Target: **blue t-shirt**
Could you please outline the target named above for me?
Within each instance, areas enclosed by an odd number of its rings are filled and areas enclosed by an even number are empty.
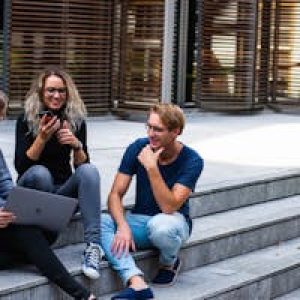
[[[142,138],[137,140],[128,146],[123,157],[118,171],[131,176],[136,175],[136,195],[135,204],[132,210],[133,213],[143,214],[152,216],[162,212],[161,211],[155,200],[146,170],[138,160],[137,156],[145,145],[149,143],[148,138]],[[175,161],[167,165],[159,165],[160,172],[168,188],[170,189],[177,183],[185,186],[194,191],[196,183],[200,175],[203,168],[203,161],[197,152],[186,146],[184,144],[182,149]],[[187,200],[178,211],[186,217],[191,230],[191,220],[189,216],[189,200]]]

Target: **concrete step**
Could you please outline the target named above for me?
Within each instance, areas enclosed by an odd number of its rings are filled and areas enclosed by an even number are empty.
[[[213,187],[193,194],[191,198],[190,208],[191,216],[194,218],[202,216],[209,215],[219,212],[228,211],[228,210],[264,202],[294,195],[300,194],[300,174],[291,172],[286,174],[274,175],[259,180],[251,181],[245,181],[241,183],[232,184],[231,182],[223,183],[223,186]],[[72,219],[72,220],[68,227],[60,236],[54,247],[57,248],[62,247],[66,245],[79,243],[83,241],[83,229],[79,214]]]
[[[191,237],[181,251],[180,255],[183,263],[183,272],[192,269],[270,246],[279,244],[284,241],[298,237],[300,232],[300,196],[294,196],[225,212],[199,218],[194,220],[194,229]],[[46,289],[47,299],[57,299],[57,289],[45,283],[45,279],[40,276],[18,270],[12,271],[4,271],[0,272],[0,298],[7,300],[16,300],[13,295],[27,293],[29,288],[32,295],[38,294],[40,290]],[[69,246],[56,250],[61,259],[73,274],[81,278],[80,261],[83,245],[78,244]],[[121,287],[120,282],[115,273],[109,268],[107,262],[102,262],[102,278],[98,281],[92,283],[92,288],[98,294],[109,293]],[[149,279],[154,275],[157,264],[157,253],[153,250],[136,252],[135,256],[139,266],[144,270]],[[86,279],[85,284],[90,284]],[[37,299],[31,296],[32,300]],[[12,286],[13,282],[17,283]]]
[[[253,204],[259,203],[290,196],[300,194],[300,172],[290,171],[288,172],[282,172],[276,175],[274,174],[262,177],[255,180],[244,180],[241,182],[235,182],[231,181],[227,182],[219,183],[215,186],[211,185],[200,191],[193,194],[191,198],[190,212],[192,217],[198,217],[216,213]]]
[[[264,300],[273,299],[294,289],[300,287],[300,238],[261,250],[246,254],[204,267],[183,272],[179,275],[177,283],[173,286],[169,288],[161,288],[153,287],[155,295],[155,299],[159,300],[166,299],[180,300],[184,299],[193,300],[207,299],[214,300]],[[108,294],[99,297],[99,300],[109,300],[112,294]],[[286,298],[282,297],[281,299],[297,299],[295,298]]]
[[[60,248],[69,245],[73,244],[82,243],[83,241],[83,225],[81,220],[81,216],[78,212],[72,219],[66,228],[59,236],[57,240],[53,246],[55,248]]]
[[[277,297],[273,300],[299,300],[300,298],[300,289],[297,289],[293,291],[282,296],[278,297]]]

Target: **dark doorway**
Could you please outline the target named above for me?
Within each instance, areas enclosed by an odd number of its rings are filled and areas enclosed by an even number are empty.
[[[188,20],[187,51],[187,61],[186,72],[187,76],[186,77],[186,91],[185,96],[186,102],[186,106],[191,105],[194,103],[193,94],[194,96],[194,91],[195,73],[196,75],[195,68],[195,49],[196,51],[195,42],[195,34],[197,18],[196,4],[196,0],[190,0],[189,3],[189,7],[188,9],[189,13]]]

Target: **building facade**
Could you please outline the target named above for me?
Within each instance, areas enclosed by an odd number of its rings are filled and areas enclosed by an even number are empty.
[[[22,108],[24,99],[32,79],[37,73],[48,65],[59,65],[68,71],[75,81],[91,116],[109,113],[128,112],[133,113],[146,110],[151,104],[159,102],[172,102],[184,107],[193,107],[205,110],[229,111],[254,110],[269,106],[276,109],[289,108],[293,109],[300,107],[300,37],[299,33],[300,3],[296,0],[94,0],[2,0],[1,5],[2,13],[0,42],[1,42],[0,86],[9,96],[9,115],[14,117]]]

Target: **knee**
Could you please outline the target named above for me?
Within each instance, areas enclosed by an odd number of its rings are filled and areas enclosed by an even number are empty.
[[[88,163],[84,163],[86,164],[82,164],[76,168],[75,173],[80,179],[85,179],[89,181],[94,180],[99,182],[100,180],[100,175],[98,170],[97,167],[92,164]]]
[[[154,244],[158,241],[163,242],[161,241],[166,241],[170,238],[176,234],[176,228],[173,223],[169,215],[163,214],[159,214],[150,219],[150,220],[147,225],[148,232],[149,236],[149,238]]]
[[[21,176],[20,185],[27,187],[36,189],[44,191],[51,192],[53,184],[53,181],[52,176],[50,172],[45,166],[39,165],[35,165],[28,169],[23,178]]]
[[[33,175],[36,179],[41,180],[47,178],[45,179],[49,179],[51,178],[51,174],[49,170],[45,166],[41,165],[36,165],[32,167],[31,166],[31,170]]]

